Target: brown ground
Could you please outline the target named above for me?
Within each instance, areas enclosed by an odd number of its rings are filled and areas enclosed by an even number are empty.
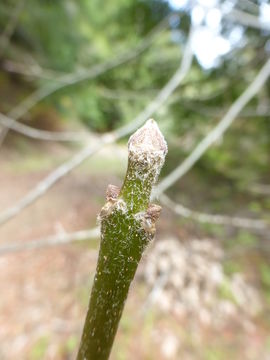
[[[81,244],[75,244],[8,255],[0,257],[0,360],[13,359],[73,359],[76,351],[87,304],[96,260],[97,240]],[[237,355],[231,355],[230,359],[270,359],[262,348],[262,341],[266,338],[263,329],[251,334],[238,334],[239,339],[234,338],[232,328],[223,334],[224,340],[220,346],[218,338],[205,332],[204,336],[189,328],[187,333],[178,320],[155,312],[143,317],[140,310],[146,295],[145,290],[141,283],[137,282],[131,292],[118,335],[112,358],[117,360],[126,359],[167,359],[161,349],[162,340],[170,338],[172,332],[180,340],[178,345],[181,349],[181,359],[202,359],[211,360],[228,359],[227,350],[233,342]],[[69,232],[95,226],[96,216],[102,204],[107,184],[112,183],[118,185],[121,179],[110,169],[110,159],[97,170],[94,163],[90,162],[66,177],[49,191],[46,195],[15,218],[0,228],[0,245],[18,241],[25,242],[64,231]],[[30,165],[20,153],[3,150],[0,159],[0,206],[2,210],[13,204],[28,191],[54,167],[57,161],[53,158],[66,159],[72,150],[61,146],[42,149],[41,154],[45,151],[51,161],[45,165],[46,170],[39,168],[39,155],[41,164],[44,160],[39,153],[35,155],[35,161]],[[159,229],[160,233],[165,233],[173,224],[169,213],[165,210]],[[250,350],[247,354],[244,348],[248,341]],[[124,169],[116,164],[116,168],[121,173]],[[24,161],[29,168],[23,168]],[[242,345],[243,352],[237,352]],[[181,230],[175,229],[178,234]]]
[[[93,245],[72,245],[8,255],[0,258],[0,282],[1,286],[0,309],[0,321],[1,325],[0,336],[0,359],[6,359],[43,358],[43,355],[35,354],[35,348],[33,344],[37,342],[37,354],[43,346],[46,359],[66,358],[58,353],[65,352],[66,340],[70,337],[74,343],[80,332],[84,315],[84,309],[90,286],[91,275],[95,266],[97,242],[92,240]],[[96,216],[100,207],[100,203],[105,191],[108,178],[97,175],[82,174],[75,172],[59,183],[44,197],[27,209],[17,217],[0,228],[0,244],[7,244],[15,241],[24,242],[65,231],[70,232],[95,226]],[[2,158],[0,164],[1,171],[0,178],[0,186],[2,190],[0,196],[0,208],[4,209],[13,204],[49,172],[47,171],[31,171],[31,173],[20,170],[16,171],[16,164],[19,164],[19,157],[14,154],[12,159]],[[15,162],[12,169],[9,167],[11,160]],[[61,157],[66,157],[66,151],[62,152]]]

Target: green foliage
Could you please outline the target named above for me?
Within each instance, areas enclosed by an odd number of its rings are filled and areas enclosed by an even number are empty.
[[[267,263],[262,263],[260,266],[261,279],[264,286],[268,288],[270,291],[270,265],[266,264]]]
[[[237,235],[232,241],[234,241],[235,245],[250,246],[255,245],[257,242],[257,237],[249,232],[244,230],[240,230]]]
[[[221,347],[216,346],[212,346],[205,349],[204,348],[203,354],[204,352],[203,359],[206,360],[225,360],[227,359],[227,355],[228,354],[224,353],[224,349]]]
[[[218,292],[221,299],[227,300],[235,304],[237,304],[237,300],[233,294],[230,288],[230,283],[224,280],[222,284],[219,287]]]
[[[27,0],[1,62],[0,85],[1,111],[6,112],[37,88],[50,85],[62,74],[79,72],[110,60],[135,47],[145,40],[145,36],[171,11],[166,0],[115,0],[104,4],[97,0]],[[250,211],[255,217],[269,219],[270,199],[251,192],[250,183],[269,183],[269,156],[270,150],[269,113],[268,109],[270,89],[269,81],[253,101],[242,112],[233,126],[200,160],[189,174],[171,190],[174,197],[177,191],[188,206],[210,213],[241,214],[247,218]],[[51,120],[60,123],[65,117],[65,126],[80,122],[91,130],[101,133],[115,129],[133,119],[156,95],[167,82],[179,65],[190,22],[190,11],[182,11],[174,27],[168,27],[146,51],[125,64],[105,72],[99,76],[62,89],[44,100],[46,107],[57,109],[57,117]],[[175,168],[220,119],[254,77],[268,56],[265,45],[269,34],[253,29],[245,30],[246,46],[235,48],[216,69],[203,70],[195,59],[185,81],[156,115],[168,135],[170,151],[166,173]],[[8,165],[14,171],[19,172],[47,170],[62,161],[61,157],[43,156],[38,149],[17,137],[10,145],[28,159],[19,163],[13,161]],[[259,236],[252,235],[246,231],[228,231],[227,227],[210,224],[200,224],[200,230],[219,239],[225,239],[229,233],[229,240],[226,244],[226,248],[253,246],[259,240]],[[83,169],[99,175],[111,172],[120,175],[124,172],[120,158],[110,159],[93,158]],[[22,64],[28,69],[41,67],[40,77],[9,74],[3,70],[9,60]],[[18,1],[13,0],[2,0],[0,6],[0,28],[4,29]],[[270,291],[269,266],[264,263],[260,268],[260,277],[267,297]],[[242,270],[241,260],[232,260],[225,263],[225,272],[229,275]],[[41,358],[47,346],[46,339],[40,339],[34,347],[33,358]],[[31,112],[23,119],[28,125],[40,127],[40,123],[33,121],[39,114]],[[220,296],[234,301],[226,284],[220,288]],[[206,355],[210,358],[223,358],[213,346]],[[86,300],[86,295],[83,291],[77,296],[83,305]],[[71,339],[68,348],[73,349],[75,340]],[[47,69],[51,79],[44,77]],[[223,31],[230,31],[231,23]],[[181,218],[181,229],[186,224]],[[57,126],[47,130],[58,130]],[[123,323],[125,330],[128,325]]]
[[[236,273],[241,273],[243,270],[242,264],[238,261],[234,260],[228,260],[223,263],[223,268],[226,275],[231,276]],[[226,289],[223,289],[223,292],[221,289],[221,293],[224,292],[226,293]]]
[[[270,336],[268,336],[266,340],[266,348],[269,352],[270,350]]]
[[[256,201],[252,201],[251,203],[250,201],[249,208],[250,210],[255,213],[260,213],[262,210],[262,204],[260,202]]]
[[[221,237],[224,235],[224,228],[219,225],[208,223],[200,223],[200,227],[210,236]]]
[[[100,1],[94,0],[41,1],[29,0],[26,4],[8,50],[8,56],[17,60],[20,55],[24,63],[31,55],[41,66],[61,72],[75,72],[103,62],[116,56],[140,43],[149,32],[171,11],[167,2],[159,0],[119,0],[101,5]],[[179,35],[179,43],[172,41],[173,35],[171,30],[166,31],[156,39],[150,49],[133,60],[103,74],[98,78],[61,90],[47,100],[49,104],[53,104],[68,119],[78,119],[95,131],[102,132],[113,129],[131,120],[149,101],[166,82],[180,63],[181,49],[187,34],[190,14],[184,11],[180,16],[180,23],[175,22],[173,31]],[[247,34],[252,40],[257,39],[252,47],[235,49],[235,53],[228,55],[220,67],[205,72],[196,64],[192,67],[187,80],[175,94],[168,105],[159,114],[160,120],[166,118],[171,139],[190,134],[193,143],[182,153],[188,153],[195,143],[204,136],[208,130],[242,91],[255,73],[259,64],[253,64],[259,50],[261,57],[265,57],[264,50],[265,36],[258,37],[253,30]],[[267,155],[269,151],[268,121],[266,117],[240,119],[219,145],[211,148],[199,163],[208,169],[212,169],[237,183],[247,185],[245,180],[256,181],[267,173]],[[105,98],[99,89],[109,89],[113,93],[120,90],[122,94],[131,91],[134,97]],[[5,0],[3,4],[9,9],[14,2]],[[6,17],[0,12],[0,23],[6,23]],[[37,86],[49,84],[45,80],[37,82]],[[260,96],[267,98],[267,87]],[[255,110],[258,103],[254,100],[251,106]],[[179,146],[181,142],[178,146],[178,156],[175,161],[179,162]],[[235,156],[236,152],[245,156]]]
[[[65,347],[67,352],[67,353],[71,353],[77,348],[79,340],[78,337],[74,336],[71,336],[67,339]]]
[[[260,265],[260,272],[261,282],[263,286],[264,294],[266,300],[269,305],[270,305],[270,265],[264,262],[263,261]]]
[[[34,345],[31,350],[30,357],[31,360],[38,360],[43,358],[49,345],[49,338],[44,336],[44,337],[39,338]]]

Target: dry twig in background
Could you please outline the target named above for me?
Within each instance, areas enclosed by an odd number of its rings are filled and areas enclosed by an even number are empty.
[[[249,27],[263,30],[270,31],[270,22],[263,22],[259,17],[237,9],[233,9],[227,14],[225,16],[226,19],[236,23],[239,24]]]
[[[9,117],[5,115],[0,113],[0,122],[2,126],[15,131],[28,137],[35,139],[49,141],[73,142],[85,142],[90,133],[89,131],[79,132],[67,132],[69,131],[55,132],[49,131],[36,129],[19,122],[15,121]]]
[[[83,149],[71,159],[61,165],[44,179],[26,195],[14,205],[0,214],[0,225],[3,224],[14,217],[42,196],[58,181],[72,170],[78,166],[95,153],[106,145],[113,143],[132,132],[149,118],[165,103],[174,91],[181,83],[189,71],[192,61],[191,41],[192,31],[191,29],[189,39],[186,45],[181,64],[173,76],[159,93],[154,100],[150,102],[144,110],[133,120],[131,122],[115,131],[105,134],[101,137],[100,142],[94,146],[91,144]]]
[[[74,73],[64,75],[57,79],[57,81],[47,86],[38,89],[9,112],[8,117],[13,120],[9,122],[9,127],[4,128],[0,136],[0,145],[2,144],[9,130],[9,128],[15,130],[14,124],[41,100],[64,88],[78,83],[83,81],[92,79],[102,74],[107,71],[119,66],[133,59],[138,56],[147,49],[160,34],[165,30],[168,25],[169,16],[167,17],[145,37],[143,41],[134,48],[130,49],[119,56],[99,64],[95,65],[89,69]]]
[[[87,230],[81,230],[76,232],[70,233],[65,233],[54,235],[47,237],[28,242],[14,242],[0,247],[0,256],[27,250],[37,250],[42,248],[57,246],[71,243],[80,241],[84,241],[98,238],[99,234],[100,234],[99,227],[98,227]]]
[[[208,223],[220,225],[225,225],[253,230],[261,231],[265,231],[270,228],[268,224],[262,220],[249,218],[235,217],[217,214],[211,214],[195,211],[188,208],[180,204],[173,201],[165,194],[161,194],[160,199],[161,203],[166,206],[177,214],[190,219],[203,223]]]
[[[260,90],[266,82],[270,74],[270,58],[262,68],[252,82],[241,95],[237,99],[231,106],[228,111],[225,115],[219,122],[195,148],[180,165],[173,170],[169,175],[160,182],[159,186],[155,189],[154,193],[154,197],[158,196],[180,179],[186,174],[203,155],[208,149],[211,146],[225,133],[234,121],[240,112],[247,104]]]

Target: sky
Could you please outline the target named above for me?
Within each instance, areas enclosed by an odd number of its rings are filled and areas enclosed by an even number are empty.
[[[230,31],[224,35],[221,33],[222,27],[222,20],[223,16],[230,12],[237,1],[235,0],[231,0],[225,1],[221,6],[219,0],[199,0],[195,1],[185,0],[168,0],[170,4],[174,9],[179,10],[191,9],[191,14],[192,24],[196,27],[192,41],[192,49],[198,61],[203,68],[208,69],[218,66],[222,60],[222,56],[226,55],[233,49],[238,46],[243,46],[245,43],[244,27],[238,24],[232,24]],[[258,7],[259,13],[259,21],[270,24],[270,3],[262,0],[260,6]],[[250,0],[240,0],[242,1],[250,3]],[[254,7],[258,5],[253,5]]]

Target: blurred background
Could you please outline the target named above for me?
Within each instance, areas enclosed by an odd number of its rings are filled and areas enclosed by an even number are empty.
[[[86,311],[96,263],[99,239],[96,217],[105,200],[107,184],[121,185],[127,164],[127,142],[129,134],[151,117],[157,121],[168,142],[169,152],[156,193],[163,208],[155,240],[146,252],[131,289],[111,356],[113,360],[190,359],[216,360],[233,359],[270,360],[270,106],[269,102],[270,88],[270,5],[269,1],[233,0],[116,0],[105,2],[94,0],[1,0],[0,5],[0,304],[0,359],[74,359],[76,353]]]

